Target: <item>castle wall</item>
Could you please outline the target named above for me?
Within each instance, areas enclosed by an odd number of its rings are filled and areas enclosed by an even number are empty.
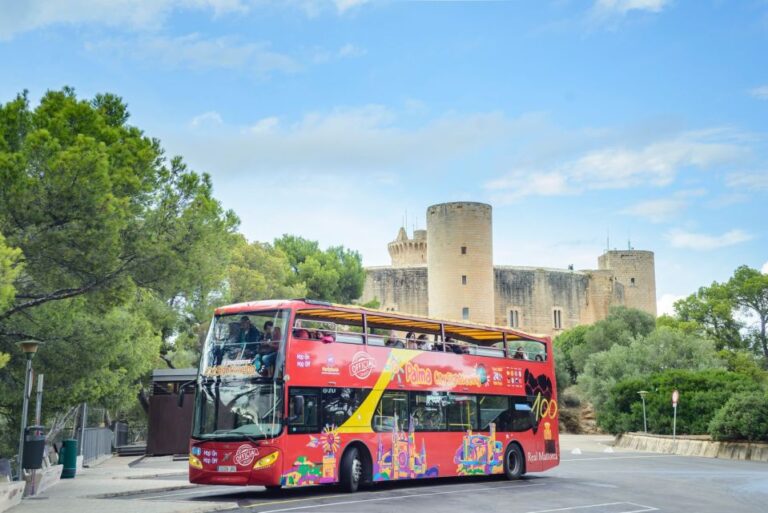
[[[365,269],[366,275],[361,303],[366,303],[376,298],[381,304],[380,309],[426,316],[428,312],[428,295],[427,291],[428,277],[427,265],[409,267],[370,267]]]
[[[524,267],[496,266],[494,270],[495,280],[495,325],[510,326],[510,310],[518,310],[518,328],[525,331],[555,335],[561,331],[583,323],[583,319],[589,312],[589,294],[590,276],[585,272]],[[555,310],[560,310],[559,321],[555,317]]]
[[[393,266],[366,268],[366,278],[361,302],[380,301],[381,309],[461,321],[464,307],[468,309],[469,321],[515,327],[526,331],[553,335],[581,324],[591,324],[607,317],[611,307],[622,305],[643,310],[656,316],[655,264],[653,252],[636,250],[608,251],[599,257],[597,270],[570,270],[512,266],[492,266],[492,210],[490,205],[471,202],[456,202],[430,206],[427,211],[427,230],[415,230],[410,239],[404,227],[399,229],[396,239],[388,244]]]
[[[457,202],[430,206],[427,211],[428,277],[428,291],[429,315],[433,317],[458,320],[465,319],[476,322],[483,323],[493,323],[494,318],[493,299],[494,281],[492,255],[492,234],[491,205],[471,202]]]
[[[625,289],[624,285],[616,280],[615,272],[608,270],[589,270],[587,271],[582,271],[590,277],[587,298],[588,306],[582,317],[582,324],[590,324],[606,318],[611,307],[616,306],[625,305],[625,300],[624,293]]]
[[[605,253],[598,258],[598,266],[599,270],[609,270],[613,272],[618,282],[624,285],[624,305],[631,308],[636,308],[647,312],[656,317],[657,312],[655,277],[655,268],[654,253],[650,251],[630,250],[612,250]]]

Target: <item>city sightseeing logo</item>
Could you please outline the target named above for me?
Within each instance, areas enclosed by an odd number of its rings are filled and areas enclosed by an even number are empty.
[[[349,374],[360,379],[364,379],[368,378],[376,366],[374,358],[367,353],[360,351],[353,356],[352,361],[349,366]]]
[[[247,466],[251,464],[258,453],[258,449],[247,444],[242,444],[237,450],[234,459],[235,463],[241,466]]]

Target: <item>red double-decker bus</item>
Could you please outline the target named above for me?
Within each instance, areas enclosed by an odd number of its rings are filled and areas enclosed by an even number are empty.
[[[505,328],[446,321],[307,300],[250,302],[217,308],[200,362],[189,462],[190,482],[203,484],[260,485],[270,488],[338,483],[349,492],[364,484],[392,480],[505,473],[509,480],[556,466],[559,461],[558,416],[551,340]]]

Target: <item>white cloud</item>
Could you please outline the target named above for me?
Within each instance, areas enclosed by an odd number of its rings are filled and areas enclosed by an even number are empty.
[[[763,85],[750,90],[750,94],[754,97],[761,100],[768,100],[768,85]]]
[[[653,223],[659,223],[671,221],[681,213],[690,203],[690,198],[706,195],[706,191],[702,189],[696,189],[694,190],[684,190],[674,193],[671,197],[642,201],[630,206],[620,212],[620,213],[637,217],[643,218]]]
[[[680,169],[688,167],[705,168],[718,164],[731,161],[743,155],[746,151],[738,142],[739,137],[726,130],[704,130],[706,131],[687,132],[666,140],[658,141],[637,149],[614,147],[590,151],[575,159],[556,166],[552,169],[536,170],[513,170],[502,178],[488,182],[485,188],[491,191],[497,202],[512,202],[529,195],[546,195],[577,194],[586,190],[605,189],[623,189],[642,185],[665,186],[673,181]],[[540,189],[529,184],[543,184],[544,188]]]
[[[513,132],[515,123],[496,113],[486,113],[463,115],[446,115],[414,128],[397,127],[398,113],[382,105],[366,105],[353,108],[337,108],[327,112],[311,112],[294,122],[273,116],[262,118],[245,127],[224,126],[214,133],[200,134],[194,132],[163,135],[164,144],[173,152],[182,154],[199,169],[215,170],[225,173],[237,173],[247,169],[252,173],[270,173],[282,170],[344,173],[385,172],[404,172],[408,166],[417,167],[427,163],[432,166],[448,161],[473,149],[499,139],[502,135]]]
[[[368,0],[334,0],[335,5],[337,10],[340,14],[344,14],[354,8],[367,3]]]
[[[680,198],[666,198],[662,199],[650,200],[637,203],[621,211],[621,213],[638,217],[644,218],[654,223],[660,223],[669,221],[675,218],[678,214],[684,210],[687,205],[687,201]]]
[[[593,8],[597,13],[614,14],[618,14],[623,15],[631,11],[644,11],[656,13],[661,12],[670,0],[596,0]]]
[[[657,301],[657,309],[658,315],[675,315],[674,304],[675,302],[686,297],[687,296],[682,295],[678,295],[666,293],[668,294],[663,294]]]
[[[171,67],[193,69],[228,69],[248,71],[263,75],[276,71],[289,73],[299,71],[300,65],[289,56],[271,50],[268,43],[242,42],[233,37],[206,38],[197,33],[175,37],[157,36],[126,39],[110,39],[95,43],[87,43],[86,48],[91,51],[125,55],[131,58],[160,64]]]
[[[751,234],[739,229],[731,230],[721,235],[710,235],[706,234],[689,232],[679,229],[669,230],[665,236],[672,246],[677,248],[701,251],[709,251],[739,244],[750,240],[754,238]]]
[[[761,272],[764,274],[768,274],[768,261],[766,261],[763,265],[761,269]]]
[[[331,51],[323,49],[316,49],[312,58],[313,62],[319,64],[343,59],[360,57],[367,53],[365,50],[351,43],[348,43],[334,51]]]
[[[731,173],[726,176],[726,185],[731,188],[747,189],[751,191],[758,190],[768,190],[768,171],[763,172],[751,173],[743,172]]]
[[[50,0],[0,0],[0,40],[9,39],[20,33],[55,24],[94,24],[133,30],[156,29],[160,27],[171,12],[175,10],[200,10],[211,11],[216,16],[228,13],[245,11],[248,7],[239,0],[70,0],[66,1]]]
[[[223,120],[219,113],[214,111],[209,111],[194,117],[189,124],[193,128],[199,128],[215,126],[219,126],[223,124]]]
[[[368,0],[65,0],[0,0],[0,40],[9,39],[21,33],[52,25],[100,25],[127,30],[156,30],[163,26],[172,13],[179,11],[199,11],[210,12],[215,17],[231,14],[245,14],[255,8],[270,4],[281,8],[298,9],[309,17],[314,17],[325,11],[331,11],[343,16]]]

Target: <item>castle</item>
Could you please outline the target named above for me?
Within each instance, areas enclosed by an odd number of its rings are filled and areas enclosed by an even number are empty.
[[[433,205],[427,209],[427,229],[414,231],[411,239],[404,228],[400,228],[396,239],[388,244],[391,266],[368,267],[361,302],[379,301],[381,309],[445,319],[460,320],[514,327],[528,332],[555,335],[561,331],[582,324],[591,324],[606,317],[611,306],[621,305],[639,309],[656,316],[655,268],[653,252],[636,250],[608,250],[598,258],[598,268],[593,270],[551,269],[532,267],[493,265],[492,256],[492,209],[490,205],[473,202],[456,202]]]

